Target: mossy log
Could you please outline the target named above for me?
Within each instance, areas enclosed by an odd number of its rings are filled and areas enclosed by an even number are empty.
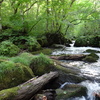
[[[87,56],[82,54],[79,54],[75,55],[64,55],[52,56],[49,58],[53,59],[58,60],[76,60],[77,62],[77,60],[81,61],[82,59],[86,57]]]
[[[0,100],[30,100],[37,92],[43,88],[43,86],[44,86],[48,83],[54,79],[58,77],[58,72],[51,72],[47,74],[45,74],[43,75],[38,78],[35,79],[33,78],[26,82],[18,86],[13,88],[0,91]]]

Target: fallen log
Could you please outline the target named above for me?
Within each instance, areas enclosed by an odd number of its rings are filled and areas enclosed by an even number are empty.
[[[77,62],[77,60],[81,61],[82,59],[86,57],[86,55],[80,54],[75,55],[71,54],[73,55],[62,55],[54,56],[50,56],[51,59],[60,60],[76,60]]]
[[[52,80],[58,77],[58,72],[51,72],[47,74],[45,74],[43,75],[38,78],[34,79],[34,78],[18,86],[13,88],[0,91],[0,100],[28,100],[32,98],[30,97],[33,97],[37,92],[43,88],[43,86],[44,86]]]

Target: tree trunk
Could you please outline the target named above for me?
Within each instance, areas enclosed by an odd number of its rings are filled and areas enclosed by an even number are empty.
[[[56,60],[75,60],[78,61],[76,60],[80,61],[87,56],[82,54],[79,54],[75,55],[66,55],[54,56],[49,57]]]
[[[0,31],[2,31],[2,26],[1,19],[2,21],[1,16],[1,5],[3,1],[4,0],[0,1]]]
[[[9,100],[29,100],[30,99],[40,90],[48,83],[54,79],[58,77],[58,72],[51,72],[47,74],[45,74],[43,75],[38,78],[34,79],[36,78],[31,79],[28,81],[18,86],[13,88],[0,91],[0,100],[2,99],[3,100],[8,100],[9,97]],[[12,92],[13,91],[15,92]]]

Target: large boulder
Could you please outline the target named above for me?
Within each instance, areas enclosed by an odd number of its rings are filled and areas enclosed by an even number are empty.
[[[53,67],[51,66],[53,66],[53,62],[50,58],[43,54],[41,54],[39,55],[34,57],[31,62],[30,64],[30,68],[31,68],[35,75],[42,75],[43,74],[51,71]]]
[[[20,50],[18,47],[11,42],[9,41],[4,41],[0,43],[0,55],[7,56],[14,56],[18,54]]]
[[[4,60],[0,59],[0,90],[12,87],[16,86],[28,80],[34,76],[34,75],[31,69],[30,68],[19,63],[15,63],[11,61],[7,60]]]
[[[86,46],[99,47],[100,47],[100,35],[96,35],[98,36],[86,36],[78,37],[75,42],[75,45],[73,45],[77,47]]]
[[[81,85],[73,84],[66,84],[63,88],[59,89],[56,90],[57,95],[56,100],[65,100],[69,98],[77,97],[82,96],[86,96],[86,94],[87,88]]]

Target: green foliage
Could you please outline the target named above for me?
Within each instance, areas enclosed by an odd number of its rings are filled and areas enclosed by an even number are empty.
[[[67,33],[67,37],[73,38],[75,34],[75,36],[85,35],[94,34],[99,34],[100,28],[99,29],[99,25],[100,19],[99,21],[100,13],[99,15],[100,10],[98,9],[100,5],[98,0],[95,1],[91,0],[84,0],[80,1],[76,0],[63,0],[63,2],[60,1],[62,0],[54,0],[56,1],[50,0],[37,0],[39,1],[33,0],[35,1],[29,0],[15,0],[17,1],[9,0],[4,1],[2,2],[1,9],[2,7],[1,11],[2,23],[3,29],[8,29],[10,28],[15,31],[18,31],[24,34],[31,34],[36,36],[42,34],[49,32],[50,33],[62,32],[65,36]]]
[[[81,46],[86,46],[99,47],[100,37],[99,35],[91,36],[93,35],[89,36],[86,36],[78,37],[75,42],[75,46],[78,46],[76,47]]]
[[[25,47],[29,47],[27,49],[32,52],[33,51],[39,50],[41,47],[41,45],[37,42],[36,38],[30,36],[30,37],[27,38],[27,41],[25,45],[27,46]]]
[[[0,55],[9,56],[14,56],[18,54],[20,50],[18,47],[11,42],[9,41],[4,41],[0,43]]]
[[[12,87],[20,84],[28,80],[34,76],[32,70],[30,68],[19,63],[15,63],[12,61],[4,60],[6,61],[1,61],[0,64],[0,90],[3,89]]]
[[[30,65],[30,67],[33,71],[35,75],[41,75],[45,73],[50,72],[50,70],[51,70],[53,65],[53,61],[45,55],[43,54],[39,54],[41,55],[35,56],[32,60],[32,61]]]
[[[11,40],[14,44],[18,45],[19,48],[30,51],[30,52],[35,51],[41,49],[41,45],[38,43],[36,38],[32,36],[18,36],[20,37],[15,37],[11,38]]]

